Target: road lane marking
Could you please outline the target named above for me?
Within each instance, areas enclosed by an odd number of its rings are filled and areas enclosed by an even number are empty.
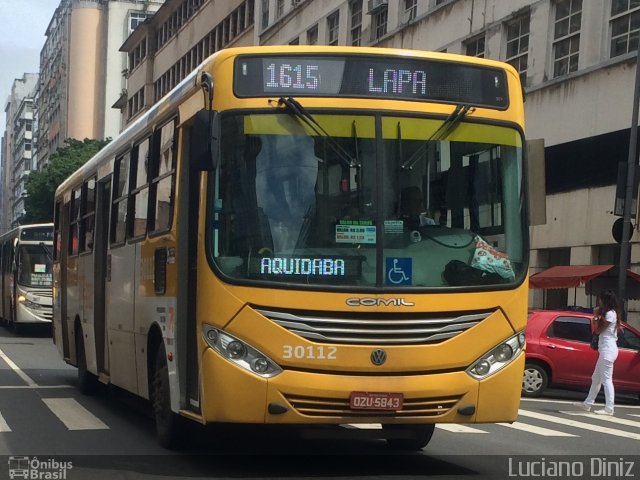
[[[476,433],[476,434],[480,433],[485,434],[489,432],[459,424],[436,424],[436,428],[449,432],[456,433]]]
[[[43,398],[42,400],[47,406],[65,425],[70,430],[85,430],[108,429],[110,428],[96,417],[73,398]]]
[[[640,428],[640,422],[638,421],[630,420],[613,416],[598,415],[593,413],[588,412],[566,411],[560,411],[560,413],[569,415],[580,416],[584,416],[590,418],[597,418],[601,420],[609,422],[633,427]]]
[[[11,429],[6,422],[1,413],[0,414],[0,432],[11,432]]]
[[[571,434],[566,432],[559,431],[537,426],[523,423],[517,421],[511,424],[507,423],[498,423],[498,425],[514,429],[543,436],[566,437],[577,437],[578,435]]]
[[[590,424],[568,419],[565,417],[558,417],[546,414],[528,411],[520,409],[518,414],[521,416],[529,417],[549,422],[556,423],[576,428],[592,431],[598,433],[602,433],[640,441],[640,434],[636,433],[627,432],[597,425]]]
[[[342,424],[340,425],[344,428],[351,429],[372,430],[378,430],[382,429],[382,425],[378,423],[369,423],[367,424]]]
[[[0,348],[0,358],[5,361],[10,368],[29,386],[37,386],[36,382],[19,368]]]

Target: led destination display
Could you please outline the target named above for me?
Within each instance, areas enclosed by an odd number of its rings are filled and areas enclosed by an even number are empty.
[[[505,74],[502,70],[472,65],[433,60],[400,57],[307,55],[303,56],[243,56],[236,59],[235,70],[234,92],[238,97],[273,96],[340,96],[414,100],[468,104],[502,109],[508,106],[507,84]]]

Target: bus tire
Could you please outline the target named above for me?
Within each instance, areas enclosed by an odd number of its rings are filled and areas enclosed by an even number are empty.
[[[433,435],[435,428],[435,424],[407,425],[392,425],[383,425],[383,431],[390,435],[384,438],[392,449],[408,451],[417,451],[422,449],[428,445]],[[398,435],[399,432],[402,436]]]
[[[168,449],[176,448],[180,442],[180,417],[171,410],[170,389],[166,352],[163,343],[158,348],[155,361],[155,365],[153,376],[151,398],[156,427],[156,434],[160,445]]]
[[[76,353],[78,382],[78,386],[81,393],[85,395],[91,395],[96,393],[98,386],[98,381],[95,375],[88,371],[87,366],[85,349],[84,344],[84,338],[80,329],[76,329]]]

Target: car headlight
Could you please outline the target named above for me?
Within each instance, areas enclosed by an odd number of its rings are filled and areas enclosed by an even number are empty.
[[[524,348],[525,342],[525,337],[523,332],[519,332],[502,343],[483,356],[471,365],[466,371],[472,377],[479,380],[483,379],[491,375],[510,363],[515,359]]]
[[[227,359],[246,370],[251,372],[264,378],[270,378],[275,376],[282,372],[282,369],[274,362],[262,353],[245,342],[221,330],[206,324],[203,327],[203,333],[205,340],[210,347]]]

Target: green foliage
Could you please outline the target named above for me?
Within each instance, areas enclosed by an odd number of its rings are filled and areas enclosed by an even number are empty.
[[[25,224],[34,223],[45,223],[53,221],[54,195],[58,186],[77,169],[109,143],[110,139],[102,140],[86,139],[82,141],[74,139],[67,139],[64,146],[51,155],[49,163],[40,170],[31,172],[27,179],[25,184],[27,195],[25,202],[25,209],[26,213],[21,223]]]

